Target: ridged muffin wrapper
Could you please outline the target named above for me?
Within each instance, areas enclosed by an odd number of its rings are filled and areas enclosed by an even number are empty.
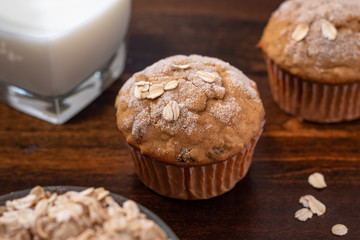
[[[348,121],[360,118],[360,83],[335,84],[318,83],[302,79],[279,68],[272,60],[265,56],[268,74],[272,95],[274,99],[283,111],[299,117],[305,120],[314,122],[325,123]]]
[[[259,133],[243,148],[241,152],[229,159],[217,163],[200,166],[186,167],[168,164],[145,156],[141,154],[140,150],[128,144],[131,151],[135,166],[136,172],[142,182],[148,187],[159,194],[167,197],[179,199],[207,199],[218,196],[231,190],[240,180],[244,178],[251,164],[255,146],[263,130],[264,120]]]

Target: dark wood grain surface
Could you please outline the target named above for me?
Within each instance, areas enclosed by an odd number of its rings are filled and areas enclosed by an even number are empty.
[[[126,71],[117,82],[88,107],[66,124],[58,126],[33,118],[0,103],[0,195],[38,185],[102,186],[111,191],[132,199],[149,208],[164,220],[181,239],[338,239],[330,231],[333,224],[342,223],[349,227],[349,233],[341,239],[360,239],[360,121],[323,125],[303,122],[282,112],[271,98],[265,66],[260,52],[255,46],[271,13],[280,4],[280,0],[256,0],[248,1],[226,0],[221,1],[211,0],[134,0],[132,20],[129,33],[129,49]],[[186,201],[169,199],[155,194],[141,183],[135,174],[129,151],[116,128],[114,102],[117,91],[131,74],[164,57],[179,53],[185,54],[196,53],[221,58],[244,71],[248,76],[257,82],[266,111],[266,126],[255,151],[253,163],[247,176],[230,192],[214,199],[198,201]],[[304,223],[294,219],[294,212],[300,208],[298,198],[305,194],[312,194],[326,204],[327,212],[321,217],[316,216]],[[329,187],[321,191],[313,189],[307,182],[308,175],[318,170],[325,175]]]

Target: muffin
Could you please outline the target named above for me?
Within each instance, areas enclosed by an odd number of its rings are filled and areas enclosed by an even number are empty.
[[[168,197],[182,199],[205,199],[217,196],[231,190],[246,174],[250,165],[256,143],[263,129],[264,117],[264,109],[255,82],[246,77],[242,72],[229,64],[215,58],[192,55],[188,56],[176,55],[159,61],[132,76],[121,88],[116,99],[116,115],[118,128],[128,144],[132,154],[136,171],[140,179],[147,187],[160,194]]]
[[[272,15],[265,29],[258,45],[264,53],[272,94],[274,99],[284,111],[309,121],[324,123],[331,122],[349,121],[360,117],[360,0],[288,0],[283,3]]]

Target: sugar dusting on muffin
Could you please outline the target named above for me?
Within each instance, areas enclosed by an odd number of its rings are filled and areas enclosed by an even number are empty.
[[[187,162],[200,163],[225,160],[238,153],[247,142],[258,133],[263,119],[264,111],[254,82],[246,77],[241,71],[218,59],[196,55],[187,56],[178,55],[161,60],[132,76],[122,88],[116,101],[118,126],[129,144],[139,148],[145,154],[166,162],[172,162],[176,164]],[[212,149],[224,149],[216,154],[212,154]],[[173,159],[178,159],[176,163]]]
[[[266,55],[282,68],[297,76],[319,82],[330,83],[344,83],[358,81],[360,78],[360,53],[359,49],[360,45],[360,1],[356,0],[319,0],[315,1],[311,0],[291,0],[285,2],[275,11],[270,19],[259,44]]]

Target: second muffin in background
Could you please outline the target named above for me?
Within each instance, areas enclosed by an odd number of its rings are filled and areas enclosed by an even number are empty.
[[[347,121],[360,118],[360,0],[288,0],[283,3],[272,15],[264,31],[258,46],[262,49],[265,56],[272,94],[275,100],[283,110],[303,119],[316,122],[334,122]]]
[[[205,199],[217,196],[230,190],[245,176],[249,168],[256,143],[262,131],[264,120],[264,109],[255,82],[246,77],[242,72],[229,64],[218,59],[196,55],[185,56],[177,55],[159,61],[132,76],[123,86],[119,92],[115,103],[118,128],[130,147],[138,176],[144,184],[156,192],[167,197],[185,199]]]

